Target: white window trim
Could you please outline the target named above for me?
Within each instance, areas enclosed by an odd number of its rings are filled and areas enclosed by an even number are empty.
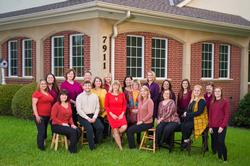
[[[144,40],[145,42],[144,38],[146,37],[139,35],[132,35],[128,34],[127,36],[134,37],[141,37],[142,39],[142,77],[133,77],[133,79],[144,79],[144,65],[145,67],[144,60],[145,54],[144,53],[145,45]],[[127,45],[126,43],[126,47],[127,49]],[[127,68],[127,65],[126,66]]]
[[[53,36],[52,39],[52,43],[51,41],[52,47],[51,45],[52,55],[52,61],[51,61],[52,63],[51,68],[52,66],[51,72],[52,70],[52,74],[56,75],[54,73],[54,38],[58,38],[63,37],[64,39],[64,35],[59,35],[61,36]],[[55,76],[55,78],[63,78],[65,77],[61,77]]]
[[[226,44],[219,44],[221,45],[228,46],[228,72],[227,73],[228,77],[219,77],[219,79],[230,79],[230,45]],[[219,51],[220,51],[220,50],[219,49]]]
[[[22,77],[32,78],[33,76],[25,76],[25,48],[24,50],[25,46],[25,41],[32,41],[32,39],[24,39],[22,42]],[[33,42],[32,44],[32,71],[33,69]],[[33,73],[31,74],[33,75]]]
[[[72,58],[73,60],[72,53],[73,53],[72,44],[73,43],[72,40],[73,36],[78,36],[83,35],[84,37],[84,34],[71,34],[70,37],[70,68],[72,68],[73,64]],[[74,78],[79,79],[83,77],[84,76],[80,77],[76,77]],[[85,49],[85,48],[84,47],[84,49]],[[84,57],[84,59],[85,59],[85,58]],[[84,72],[83,71],[83,73],[84,73]]]
[[[247,58],[250,58],[250,47],[249,45],[249,51],[248,52],[249,54],[248,55],[249,57]],[[249,67],[250,63],[249,65],[249,59],[248,62],[248,71],[249,69],[250,65]],[[250,82],[248,82],[248,85],[250,85]],[[249,72],[248,75],[250,74]]]
[[[211,77],[202,77],[202,79],[214,79],[214,43],[204,42],[201,43],[204,44],[212,44],[212,62],[211,71],[212,69],[211,73]]]
[[[16,76],[12,76],[11,73],[11,59],[10,52],[11,48],[10,50],[11,46],[11,44],[9,44],[13,42],[19,42],[16,40],[12,40],[8,42],[8,65],[9,63],[8,72],[8,76],[11,77],[18,77],[18,75]],[[17,47],[18,47],[18,43],[17,43]]]
[[[167,79],[168,77],[167,78],[168,74],[167,72],[168,66],[168,39],[166,38],[152,37],[152,39],[159,39],[167,41],[165,43],[165,77],[156,77],[156,79]],[[152,67],[152,64],[151,65]]]

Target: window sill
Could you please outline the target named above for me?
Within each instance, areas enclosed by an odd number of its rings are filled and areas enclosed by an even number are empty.
[[[208,78],[210,79],[205,78],[201,78],[200,81],[201,82],[231,82],[235,79],[214,79]]]
[[[65,78],[63,77],[56,77],[57,82],[61,82],[65,81]],[[80,82],[80,83],[84,81],[84,78],[75,78],[74,81],[79,82]]]
[[[35,81],[35,78],[33,77],[5,77],[6,80],[10,80],[23,81]]]
[[[156,83],[163,83],[164,80],[167,80],[172,81],[172,79],[168,78],[156,78]],[[139,83],[143,83],[143,84],[147,82],[147,79],[137,79],[141,82]]]

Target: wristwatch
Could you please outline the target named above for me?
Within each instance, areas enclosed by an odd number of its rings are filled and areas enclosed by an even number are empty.
[[[142,122],[143,123],[144,123],[143,119]]]

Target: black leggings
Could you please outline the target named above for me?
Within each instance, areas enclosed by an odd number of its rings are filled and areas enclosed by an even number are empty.
[[[179,123],[177,122],[162,122],[158,124],[156,128],[156,134],[155,143],[157,144],[161,144],[167,141],[168,136],[174,131],[175,131],[175,129],[179,127]]]
[[[217,127],[213,127],[213,134],[215,145],[216,146],[218,151],[218,155],[219,159],[222,159],[222,154],[224,158],[224,161],[227,161],[227,149],[225,145],[225,140],[227,127],[225,127],[221,133],[218,133],[218,129],[220,128]]]
[[[189,137],[190,137],[192,133],[192,129],[194,129],[194,123],[193,119],[190,119],[182,123],[181,124],[181,129],[182,135],[184,140],[189,139]]]

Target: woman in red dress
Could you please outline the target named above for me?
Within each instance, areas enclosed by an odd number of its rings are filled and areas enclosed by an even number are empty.
[[[122,150],[121,141],[121,137],[120,139],[121,134],[125,132],[127,128],[127,123],[125,115],[126,111],[126,100],[123,92],[122,91],[119,81],[115,80],[110,87],[110,91],[106,94],[105,99],[105,103],[104,107],[105,107],[107,113],[107,117],[112,129],[113,129],[114,133],[114,137],[118,146],[119,146],[120,150]]]

